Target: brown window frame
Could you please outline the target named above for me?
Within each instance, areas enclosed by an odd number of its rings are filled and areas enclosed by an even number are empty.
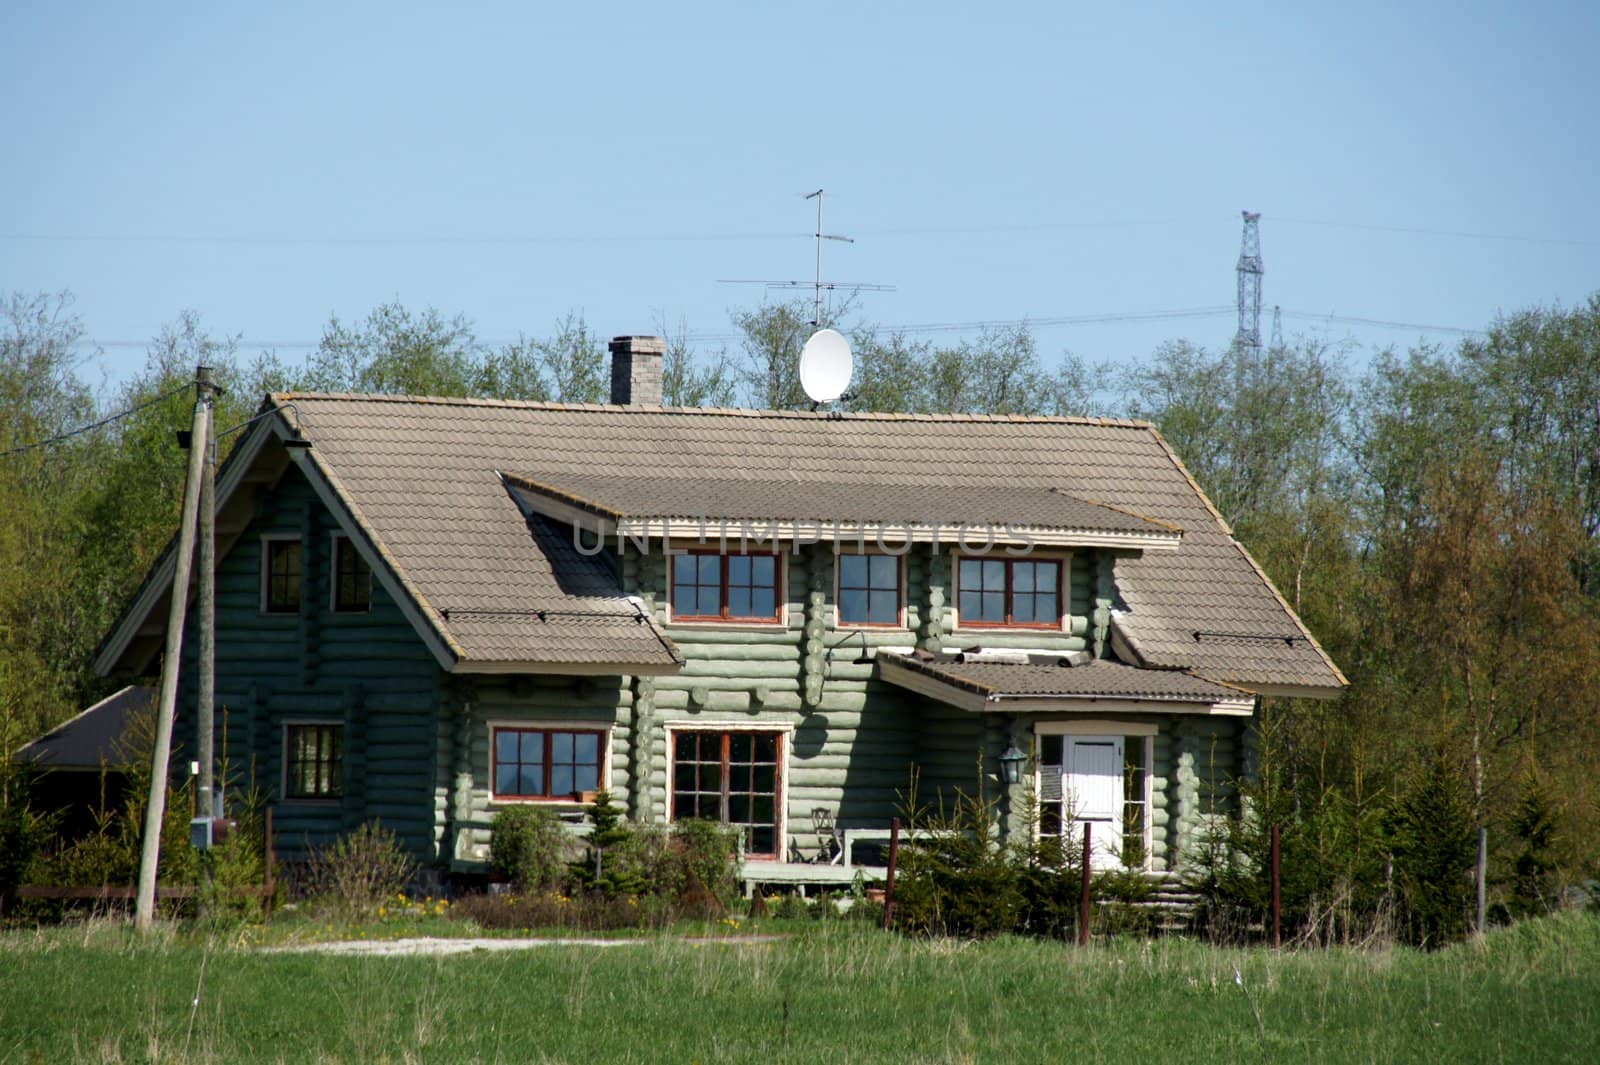
[[[490,796],[492,802],[575,802],[583,792],[605,788],[609,745],[609,729],[579,726],[502,724],[491,726],[490,745]],[[541,768],[545,791],[540,793],[504,792],[498,789],[501,763],[499,739],[506,732],[520,735],[537,734],[543,735]],[[564,792],[550,792],[555,765],[553,736],[558,735],[592,735],[596,737],[596,755],[595,759],[596,785],[594,789],[575,788]],[[578,762],[575,757],[571,763],[575,773],[578,766],[588,764]],[[520,757],[520,738],[519,755],[515,765],[531,764]]]
[[[848,628],[898,629],[906,627],[905,574],[905,556],[879,552],[860,551],[847,553],[841,552],[836,559],[835,602],[837,628]],[[891,622],[853,621],[846,618],[844,608],[844,560],[848,558],[867,558],[867,584],[863,586],[851,586],[852,589],[866,591],[868,599],[868,613],[871,613],[871,593],[876,589],[871,582],[871,558],[891,558],[895,564],[895,620]]]
[[[1061,631],[1067,612],[1065,589],[1068,578],[1068,560],[1053,558],[1011,558],[997,559],[984,556],[961,555],[956,557],[955,604],[959,628],[1022,629],[1041,631]],[[961,608],[962,594],[961,574],[964,562],[999,562],[1005,566],[1005,617],[1003,621],[971,620]],[[1036,565],[1041,563],[1052,564],[1056,569],[1056,588],[1057,610],[1055,620],[1046,622],[1014,620],[1014,586],[1013,567],[1020,564]],[[981,585],[977,593],[982,594]]]
[[[344,794],[343,723],[326,721],[291,721],[284,723],[284,765],[283,796],[286,801],[333,802],[341,800]],[[296,742],[301,734],[315,734],[310,760],[303,757],[303,746]],[[300,788],[308,767],[312,770],[312,783],[309,789]]]
[[[372,596],[372,571],[351,536],[335,533],[332,538],[332,552],[331,608],[334,613],[370,613]],[[346,551],[355,565],[353,574],[348,574],[364,585],[352,599],[345,599]]]
[[[669,819],[673,822],[680,820],[679,803],[680,790],[676,778],[680,762],[677,751],[679,740],[686,735],[717,737],[720,747],[720,760],[717,764],[696,759],[696,765],[719,764],[720,810],[717,822],[730,827],[753,828],[757,823],[753,821],[731,822],[729,818],[732,793],[730,765],[755,767],[762,763],[755,761],[735,763],[731,761],[732,738],[736,736],[771,737],[774,742],[773,780],[771,794],[773,805],[773,846],[771,851],[752,851],[749,837],[744,840],[744,858],[760,860],[778,860],[783,853],[785,829],[786,745],[787,730],[771,728],[719,728],[715,722],[703,726],[671,728],[669,749],[671,756],[668,779]],[[738,793],[752,796],[769,794],[752,791]],[[710,794],[697,787],[690,794]],[[691,819],[699,814],[692,813],[680,816]]]
[[[673,605],[672,618],[673,622],[713,622],[751,624],[782,624],[785,610],[783,556],[781,552],[728,552],[713,550],[692,550],[672,555],[673,562],[668,566],[669,576],[668,602]],[[774,611],[768,615],[736,615],[729,612],[729,560],[733,558],[753,558],[773,558],[773,583]],[[678,587],[677,558],[716,557],[720,559],[719,594],[719,614],[685,614],[676,610],[676,596]],[[697,588],[708,587],[696,581],[693,586]],[[752,584],[743,587],[757,588],[763,586]]]
[[[262,542],[262,612],[267,614],[292,615],[299,612],[305,593],[305,553],[303,540],[297,536],[266,536]],[[275,553],[282,547],[294,547],[295,560],[293,568],[275,566]],[[292,578],[294,591],[292,601],[288,594],[288,582]]]

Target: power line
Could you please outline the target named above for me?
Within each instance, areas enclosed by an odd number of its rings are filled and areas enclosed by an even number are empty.
[[[1205,319],[1236,313],[1236,305],[1215,305],[1205,307],[1137,312],[920,323],[897,325],[877,325],[874,331],[887,335],[907,334],[966,333],[1027,327],[1044,329],[1079,326]],[[1305,321],[1459,335],[1479,335],[1482,331],[1453,326],[1384,320],[1319,312],[1283,310],[1284,317]],[[240,347],[258,349],[313,350],[321,344],[320,340],[239,340]],[[743,333],[696,333],[685,334],[684,340],[695,343],[731,342],[743,339]],[[103,348],[145,348],[148,341],[102,339],[85,342]],[[511,339],[486,339],[479,342],[488,348],[513,344]]]
[[[128,417],[173,397],[191,388],[191,382],[185,384],[136,406],[54,437],[10,449],[0,453],[1,458],[53,445]]]

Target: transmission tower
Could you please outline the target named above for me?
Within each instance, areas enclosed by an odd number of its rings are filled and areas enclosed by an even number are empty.
[[[1284,341],[1282,327],[1282,315],[1281,306],[1274,304],[1272,321],[1271,348],[1275,350],[1284,348]]]
[[[1244,223],[1240,255],[1237,266],[1238,297],[1238,329],[1234,343],[1253,352],[1259,352],[1261,345],[1260,325],[1262,264],[1259,239],[1259,212],[1242,211]]]

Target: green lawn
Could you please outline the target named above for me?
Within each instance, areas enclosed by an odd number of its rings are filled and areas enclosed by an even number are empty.
[[[212,936],[168,931],[142,942],[120,925],[0,935],[0,1061],[564,1062],[870,1062],[1595,1061],[1600,1047],[1600,916],[1575,914],[1530,923],[1440,953],[1224,951],[1185,941],[1125,941],[1089,949],[1020,940],[968,943],[905,940],[846,923],[803,926],[789,940],[761,945],[650,939],[608,948],[566,947],[445,957],[342,957],[262,953],[252,935]],[[199,1006],[191,1006],[203,965]]]

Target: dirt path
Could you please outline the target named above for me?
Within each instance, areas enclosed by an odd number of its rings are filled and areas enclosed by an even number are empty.
[[[555,946],[574,946],[608,948],[653,944],[660,941],[653,938],[495,938],[418,937],[390,940],[327,941],[262,948],[264,953],[314,953],[344,955],[392,956],[401,955],[449,955],[483,951],[513,951]],[[679,941],[697,944],[753,945],[776,942],[786,937],[775,935],[685,938]]]

